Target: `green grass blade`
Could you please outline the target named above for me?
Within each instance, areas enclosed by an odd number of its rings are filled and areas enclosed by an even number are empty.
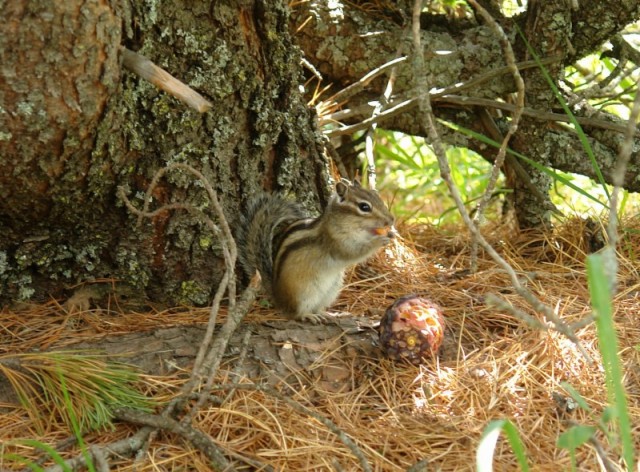
[[[85,464],[89,471],[90,472],[95,472],[95,469],[92,458],[82,436],[82,432],[76,417],[72,402],[66,385],[64,375],[60,372],[58,372],[62,393],[63,393],[64,401],[72,427],[73,432],[77,440],[83,456],[85,460]]]
[[[552,78],[549,74],[545,66],[542,64],[538,55],[527,40],[525,36],[517,25],[515,25],[518,33],[524,42],[529,52],[537,63],[539,68],[553,92],[558,101],[574,126],[584,150],[589,158],[595,173],[606,194],[608,202],[611,197],[606,185],[606,182],[599,166],[596,161],[594,152],[581,126],[567,104]]]
[[[53,447],[45,443],[36,440],[30,439],[21,439],[16,441],[13,443],[32,447],[32,448],[41,450],[47,454],[56,464],[66,471],[71,471],[70,467],[66,464],[64,459],[60,455]]]
[[[501,432],[504,431],[520,467],[520,471],[528,472],[529,470],[525,449],[517,429],[509,420],[494,420],[487,425],[484,429],[480,443],[476,452],[476,468],[477,472],[493,472],[493,461],[496,443]]]
[[[626,394],[623,383],[623,375],[618,350],[617,335],[613,319],[613,311],[609,281],[605,272],[603,254],[592,254],[587,257],[587,271],[589,290],[594,311],[596,315],[595,320],[599,343],[599,347],[605,372],[606,384],[610,403],[615,407],[622,446],[622,454],[628,470],[634,470],[634,456],[633,441]]]
[[[405,166],[405,168],[414,170],[415,171],[421,171],[422,169],[413,159],[402,154],[394,151],[387,147],[382,145],[376,145],[376,152],[384,156],[388,159],[395,161]]]
[[[546,167],[515,151],[509,148],[506,149],[508,153],[520,159],[536,169],[550,176],[553,180],[558,181],[584,196],[585,197],[597,203],[607,209],[610,207],[573,183],[570,180],[559,174],[554,170]],[[438,119],[438,122],[448,127],[494,147],[499,148],[500,144],[490,138],[472,130],[444,120]]]
[[[2,459],[6,461],[12,461],[17,464],[21,464],[25,466],[31,470],[37,472],[44,472],[44,468],[35,462],[23,456],[17,454],[11,453],[3,455]],[[66,471],[64,472],[71,470],[67,468],[68,469],[62,469]]]

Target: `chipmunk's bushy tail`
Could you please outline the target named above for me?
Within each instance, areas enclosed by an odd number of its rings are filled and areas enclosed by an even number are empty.
[[[279,235],[283,234],[284,229],[294,222],[306,217],[302,207],[279,196],[275,195],[264,194],[251,200],[245,212],[241,217],[239,227],[236,232],[236,241],[238,248],[238,258],[243,271],[248,277],[252,277],[256,270],[260,271],[262,282],[268,293],[272,292],[273,270],[273,262],[280,243]]]

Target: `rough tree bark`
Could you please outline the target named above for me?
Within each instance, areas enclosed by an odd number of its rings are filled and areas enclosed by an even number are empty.
[[[327,198],[327,171],[314,114],[305,104],[300,48],[333,92],[360,79],[374,68],[411,51],[410,18],[413,1],[385,2],[297,2],[290,7],[285,1],[247,0],[204,2],[144,2],[137,0],[71,0],[62,2],[20,0],[2,3],[0,15],[0,300],[59,296],[62,288],[97,279],[118,280],[133,288],[135,295],[169,303],[207,303],[222,270],[218,244],[199,219],[184,212],[166,213],[136,228],[135,219],[116,197],[116,188],[123,185],[138,207],[154,173],[168,163],[187,162],[203,172],[218,192],[232,225],[240,209],[240,202],[260,189],[290,192],[310,208],[319,208]],[[560,55],[548,68],[557,79],[563,67],[592,51],[640,16],[640,4],[635,0],[603,0],[594,5],[555,0],[529,2],[528,9],[517,18],[507,18],[492,10],[511,41],[519,61],[530,59],[513,26],[517,22],[542,56]],[[483,22],[472,16],[424,14],[421,22],[426,70],[431,86],[441,88],[465,81],[506,65],[498,38]],[[512,146],[522,153],[554,168],[593,176],[593,171],[573,131],[526,117]],[[204,95],[213,105],[213,110],[200,115],[152,85],[122,70],[121,47],[139,52]],[[175,171],[154,191],[154,206],[182,201],[206,210],[209,205],[201,186],[188,175]],[[620,131],[584,125],[606,180],[610,180],[621,138]],[[440,117],[486,134],[474,105],[463,105],[445,96],[433,101]],[[503,72],[463,92],[468,98],[498,100],[507,98],[515,89],[510,74]],[[525,72],[528,106],[547,112],[557,107],[537,70]],[[527,227],[547,222],[546,209],[515,182],[520,224]],[[380,97],[387,78],[378,78],[347,104],[357,110],[345,123],[354,123],[371,113],[366,101]],[[385,127],[419,135],[413,109],[382,122]],[[414,82],[410,65],[399,66],[393,94],[410,98]],[[640,139],[632,156],[625,181],[626,189],[640,191]],[[495,151],[443,128],[442,134],[450,143],[467,145],[489,157]],[[617,118],[601,112],[596,118],[616,125]],[[546,181],[531,171],[534,182],[546,190]],[[576,105],[575,115],[586,116],[593,111]],[[494,117],[499,128],[506,130],[506,118]]]
[[[135,205],[141,206],[143,194],[155,172],[169,163],[186,162],[203,172],[217,191],[232,225],[240,210],[240,201],[260,190],[290,192],[312,209],[322,205],[327,196],[327,170],[313,116],[300,94],[300,55],[289,31],[287,2],[250,0],[235,2],[156,2],[89,0],[64,1],[20,0],[0,8],[0,131],[0,284],[0,299],[59,296],[61,288],[96,279],[120,280],[133,289],[134,296],[170,303],[206,303],[223,270],[217,242],[197,217],[184,212],[168,212],[136,228],[134,218],[116,197],[117,186],[124,186]],[[121,46],[139,52],[207,97],[214,109],[200,115],[152,85],[122,70]],[[210,206],[200,184],[185,173],[172,172],[154,192],[154,206],[181,201],[205,210]]]

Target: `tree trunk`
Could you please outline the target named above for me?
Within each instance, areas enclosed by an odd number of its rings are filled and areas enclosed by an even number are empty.
[[[10,3],[0,14],[1,107],[0,172],[0,299],[59,296],[61,288],[96,280],[116,280],[133,289],[128,293],[167,303],[206,304],[224,269],[218,242],[198,217],[183,211],[166,212],[136,227],[136,219],[115,195],[121,185],[135,206],[142,207],[144,194],[157,170],[171,163],[188,163],[203,173],[217,192],[232,226],[243,201],[260,190],[289,192],[310,208],[318,208],[328,198],[326,165],[314,118],[300,94],[300,54],[289,33],[288,10],[283,1],[194,2],[182,1],[153,3],[123,0],[110,4],[104,0],[73,0],[62,2],[23,0]],[[214,105],[208,113],[200,114],[149,83],[123,70],[120,59],[122,46],[142,54],[202,94]],[[154,190],[152,208],[179,201],[207,211],[211,206],[201,185],[184,172],[172,171]]]

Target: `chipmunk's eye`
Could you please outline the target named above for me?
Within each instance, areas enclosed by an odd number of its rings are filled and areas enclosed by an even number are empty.
[[[366,202],[359,202],[358,205],[358,209],[359,207],[360,211],[367,213],[371,212],[372,209],[370,204]]]

